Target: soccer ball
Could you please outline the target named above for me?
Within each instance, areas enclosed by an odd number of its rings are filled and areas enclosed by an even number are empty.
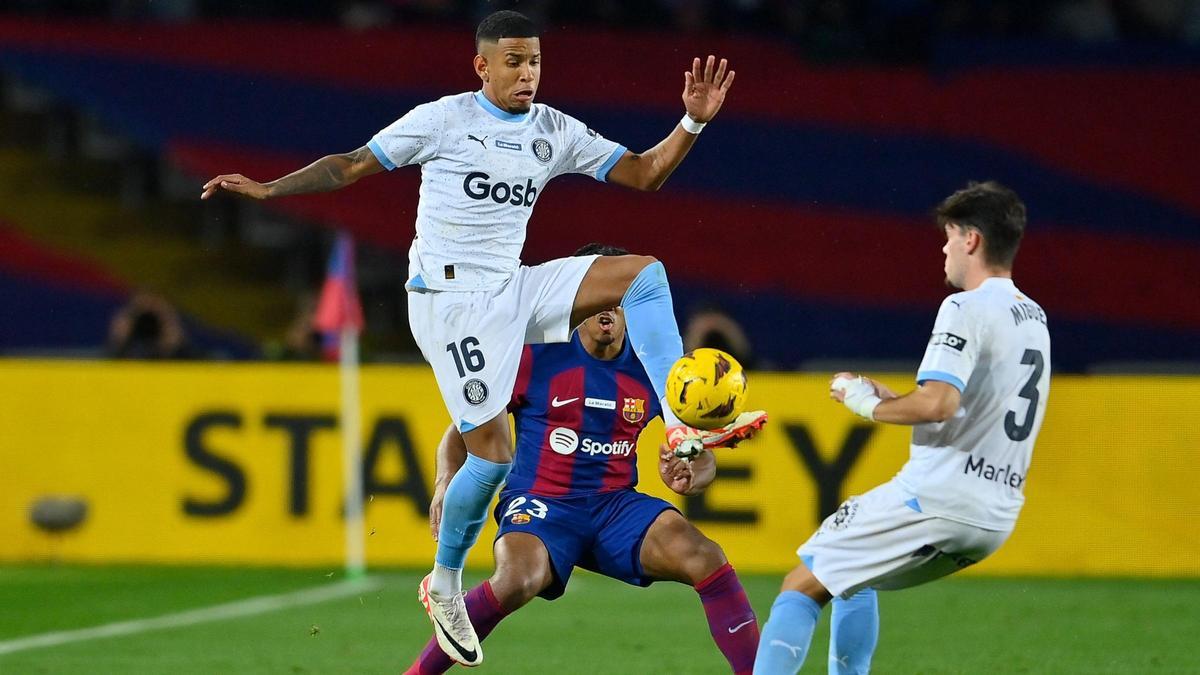
[[[668,404],[680,421],[689,426],[704,430],[717,429],[731,422],[743,411],[747,388],[746,376],[740,364],[730,355],[720,350],[709,348],[700,348],[686,354],[677,361],[669,371],[666,384]]]

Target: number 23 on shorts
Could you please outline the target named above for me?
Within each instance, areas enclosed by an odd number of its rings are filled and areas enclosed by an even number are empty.
[[[511,524],[524,524],[529,522],[531,517],[533,518],[544,519],[548,512],[548,506],[540,500],[536,499],[528,499],[523,496],[518,496],[509,504],[504,514],[502,519],[511,519]],[[522,509],[527,503],[531,506],[528,508]]]

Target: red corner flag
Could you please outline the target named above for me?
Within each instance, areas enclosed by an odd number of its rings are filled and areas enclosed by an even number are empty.
[[[315,328],[324,333],[337,334],[349,328],[357,332],[362,330],[364,323],[362,308],[357,292],[354,258],[354,247],[353,240],[348,234],[339,233],[328,264],[327,275],[323,286],[314,321]]]

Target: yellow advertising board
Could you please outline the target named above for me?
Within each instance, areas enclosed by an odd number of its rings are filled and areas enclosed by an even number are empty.
[[[40,560],[337,565],[343,556],[342,477],[336,369],[325,365],[88,363],[53,361],[0,361],[0,561]],[[1200,404],[1200,378],[1056,377],[1026,490],[1027,504],[1012,538],[999,553],[967,573],[1009,574],[1200,576],[1200,427],[1191,420]],[[783,572],[796,564],[794,550],[841,500],[889,479],[907,458],[908,428],[866,423],[827,399],[827,375],[753,374],[750,405],[770,410],[773,419],[760,438],[718,455],[720,477],[705,494],[682,501],[657,478],[656,451],[662,428],[656,422],[642,437],[639,466],[643,490],[670,499],[722,546],[739,570]],[[425,513],[432,490],[435,446],[449,422],[428,369],[416,366],[369,366],[362,370],[364,474],[368,565],[427,565],[435,552]],[[56,535],[37,530],[28,518],[32,503],[45,496],[77,496],[87,501],[89,512],[81,528]],[[491,525],[469,559],[471,565],[490,566]],[[902,391],[908,377],[883,378]]]

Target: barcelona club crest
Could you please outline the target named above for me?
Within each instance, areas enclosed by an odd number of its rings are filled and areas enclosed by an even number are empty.
[[[530,515],[523,513],[518,513],[513,515],[511,519],[511,523],[515,525],[521,525],[528,524],[531,519]]]
[[[642,421],[645,416],[645,400],[638,398],[623,398],[622,418],[629,423],[637,423]]]

